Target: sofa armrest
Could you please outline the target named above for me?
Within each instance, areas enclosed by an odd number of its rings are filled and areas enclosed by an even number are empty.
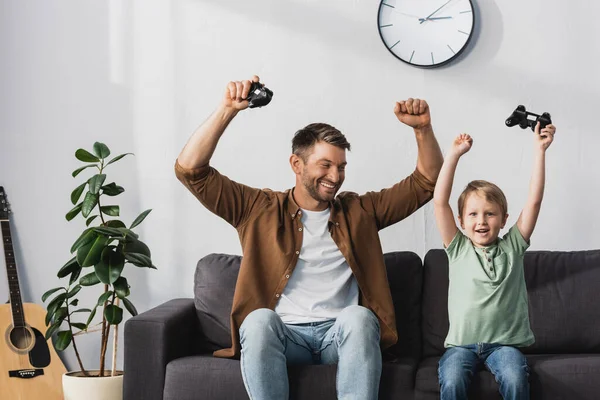
[[[125,323],[124,334],[124,376],[123,399],[128,400],[162,400],[165,381],[166,366],[170,361],[193,353],[193,346],[192,341],[194,337],[198,338],[197,331],[197,319],[193,299],[174,299],[130,319]]]

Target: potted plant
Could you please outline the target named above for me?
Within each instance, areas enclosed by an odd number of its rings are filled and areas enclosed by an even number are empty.
[[[123,319],[123,306],[134,317],[137,313],[136,308],[128,298],[131,286],[123,274],[126,264],[138,267],[155,269],[148,246],[141,241],[133,229],[143,221],[151,210],[144,211],[127,227],[125,223],[118,219],[120,212],[118,205],[104,203],[104,199],[122,194],[125,189],[114,182],[106,183],[106,168],[131,153],[121,154],[107,161],[111,151],[105,144],[97,142],[93,144],[93,154],[81,148],[75,152],[75,157],[86,164],[72,172],[72,176],[77,177],[83,170],[96,168],[96,173],[73,190],[70,197],[74,207],[65,215],[68,222],[80,215],[85,221],[86,227],[73,244],[70,250],[74,256],[58,271],[57,276],[67,281],[64,286],[51,289],[42,295],[42,301],[48,301],[45,321],[48,326],[46,340],[56,333],[55,349],[62,352],[72,344],[80,370],[63,375],[63,389],[66,400],[83,398],[93,400],[95,394],[100,394],[99,398],[122,399],[122,371],[116,371],[117,338],[118,328]],[[76,342],[77,335],[100,331],[100,353],[98,371],[84,368]],[[80,306],[78,296],[81,290],[89,287],[96,287],[99,291],[97,301],[86,309]],[[105,363],[111,328],[113,332],[112,369],[105,369]],[[83,396],[73,392],[81,385],[93,385],[93,388],[84,388]],[[97,389],[98,384],[108,386],[104,389]],[[98,313],[100,321],[94,318]],[[112,393],[101,393],[108,390]]]

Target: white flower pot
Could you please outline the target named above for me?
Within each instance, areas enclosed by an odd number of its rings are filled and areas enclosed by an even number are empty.
[[[97,370],[87,371],[92,376],[86,377],[79,371],[64,373],[62,380],[64,395],[64,400],[122,400],[123,394],[123,372],[118,370],[116,376],[112,376],[98,377],[99,371]]]

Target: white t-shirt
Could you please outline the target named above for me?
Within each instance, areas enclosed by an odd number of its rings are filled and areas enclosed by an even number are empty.
[[[303,239],[302,246],[297,264],[275,308],[275,312],[281,317],[284,323],[290,324],[322,321],[336,318],[345,307],[358,304],[359,293],[357,283],[351,270],[344,257],[333,240],[328,229],[328,222],[330,215],[330,209],[323,211],[310,211],[302,210],[301,220],[303,227]]]

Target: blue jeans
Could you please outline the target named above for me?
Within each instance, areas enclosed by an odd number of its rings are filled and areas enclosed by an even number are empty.
[[[287,372],[287,364],[337,364],[336,386],[338,399],[377,400],[382,364],[380,345],[380,329],[378,319],[370,310],[361,306],[349,306],[340,313],[337,319],[320,322],[301,324],[284,324],[279,316],[271,309],[259,309],[252,312],[246,317],[240,328],[241,356],[241,371],[246,390],[251,400],[284,400],[289,398],[289,388]]]
[[[530,399],[528,379],[529,375],[529,368],[525,357],[517,348],[496,344],[479,343],[471,345],[448,348],[439,363],[438,375],[439,379],[441,400],[460,399],[467,399],[468,387],[475,373],[484,365],[494,376],[500,387],[500,392],[504,400],[526,400]]]

